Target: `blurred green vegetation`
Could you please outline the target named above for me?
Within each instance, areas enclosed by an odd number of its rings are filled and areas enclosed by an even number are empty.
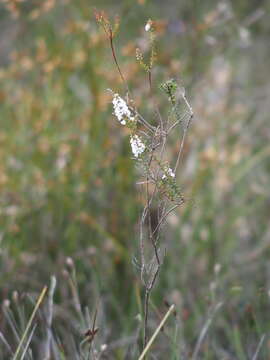
[[[149,18],[156,19],[158,55],[154,75],[155,101],[159,103],[164,117],[168,112],[166,101],[159,89],[159,83],[173,77],[185,87],[195,113],[178,178],[186,200],[185,205],[169,217],[164,237],[167,253],[159,282],[153,293],[150,328],[155,329],[165,309],[164,300],[176,303],[177,319],[171,320],[167,330],[172,333],[176,323],[179,328],[173,335],[161,334],[152,354],[164,354],[169,348],[171,359],[190,359],[201,330],[216,304],[222,300],[223,305],[216,315],[201,349],[201,359],[251,359],[263,334],[269,333],[269,190],[270,186],[269,167],[270,144],[269,109],[269,1],[149,1],[101,1],[96,4],[85,0],[71,1],[8,1],[0,5],[0,26],[4,29],[1,42],[0,95],[0,187],[1,259],[0,294],[2,303],[17,291],[27,314],[31,311],[24,303],[25,293],[37,294],[53,273],[57,276],[55,332],[66,359],[76,358],[75,349],[83,332],[81,319],[74,309],[67,272],[66,257],[71,257],[76,265],[76,276],[81,304],[93,309],[100,300],[99,344],[119,341],[106,358],[124,359],[129,343],[126,339],[133,335],[139,325],[135,317],[140,311],[140,279],[131,259],[138,253],[138,221],[143,204],[138,184],[139,174],[131,158],[127,135],[112,116],[111,97],[108,88],[125,95],[125,91],[112,59],[108,41],[94,19],[94,7],[106,10],[111,17],[119,14],[120,28],[115,43],[121,68],[131,88],[135,103],[145,116],[153,116],[153,99],[149,99],[146,76],[134,58],[136,46],[148,51],[144,27]],[[16,346],[8,321],[1,315],[1,332]],[[269,339],[265,338],[259,359],[269,359]],[[169,157],[174,158],[176,152],[173,139]],[[4,360],[8,356],[0,344],[0,354]],[[33,349],[38,353],[38,340],[34,339]]]

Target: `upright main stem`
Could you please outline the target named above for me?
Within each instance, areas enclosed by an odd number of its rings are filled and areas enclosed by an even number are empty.
[[[147,326],[148,322],[149,304],[149,298],[150,292],[148,288],[147,287],[145,291],[144,306],[144,330],[143,345],[143,349],[144,349],[147,343]]]

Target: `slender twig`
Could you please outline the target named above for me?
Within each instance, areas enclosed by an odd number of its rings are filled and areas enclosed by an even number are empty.
[[[48,300],[46,322],[47,322],[45,346],[44,347],[44,360],[49,360],[51,357],[51,350],[52,332],[51,325],[52,327],[53,311],[53,299],[56,286],[56,280],[55,276],[52,276],[49,290],[48,295]]]
[[[180,162],[180,159],[183,151],[184,145],[188,130],[190,123],[193,117],[193,114],[191,114],[189,118],[187,126],[184,129],[184,131],[180,146],[180,147],[177,159],[174,169],[174,173],[176,173],[176,171]]]
[[[184,112],[183,116],[168,128],[167,133],[168,135],[177,125],[181,124],[184,119],[185,119],[186,115],[189,115],[190,117],[190,113],[188,112]]]
[[[109,37],[111,50],[114,62],[115,62],[116,66],[121,78],[122,82],[125,84],[127,92],[129,95],[129,90],[128,85],[123,75],[117,60],[116,54],[114,46],[113,37],[112,29],[110,27],[109,33]]]
[[[90,360],[90,356],[91,352],[93,352],[94,349],[93,348],[94,341],[95,327],[96,321],[98,310],[98,306],[99,302],[98,302],[96,307],[95,310],[93,321],[92,330],[91,329],[93,336],[93,337],[94,338],[90,339],[90,343],[88,355],[88,360]]]
[[[156,127],[153,126],[148,123],[146,119],[144,119],[144,117],[137,111],[136,110],[136,114],[138,118],[138,121],[150,130],[152,133],[156,131]]]
[[[160,227],[164,221],[165,221],[169,214],[182,204],[183,203],[178,203],[176,204],[165,213],[161,218],[153,233],[153,236],[158,230],[159,232]]]
[[[152,92],[152,73],[150,69],[148,72],[148,79],[150,92]]]

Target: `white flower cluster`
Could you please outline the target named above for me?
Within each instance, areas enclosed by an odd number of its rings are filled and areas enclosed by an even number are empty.
[[[130,142],[132,150],[133,153],[135,157],[137,157],[144,152],[145,148],[145,145],[139,137],[138,135],[134,135],[130,137]]]
[[[135,117],[132,113],[125,100],[118,95],[120,94],[114,93],[112,102],[114,110],[114,114],[122,125],[126,125],[127,121],[136,121]],[[146,147],[145,145],[138,135],[132,135],[130,138],[130,142],[132,150],[133,153],[136,158],[144,152]]]
[[[120,97],[119,94],[115,93],[112,101],[114,110],[114,113],[118,120],[122,125],[126,125],[126,121],[127,119],[132,121],[136,120],[135,119],[134,115],[133,117],[130,110],[125,100]]]
[[[162,179],[165,179],[169,177],[175,178],[175,174],[170,167],[165,167],[163,177],[162,175]]]
[[[151,29],[152,25],[152,23],[151,19],[149,19],[145,26],[145,31],[147,32]]]

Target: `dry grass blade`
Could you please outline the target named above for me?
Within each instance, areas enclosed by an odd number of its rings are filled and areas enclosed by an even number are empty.
[[[252,360],[257,360],[259,355],[259,353],[264,342],[265,338],[266,335],[264,334],[261,338],[256,350],[256,351],[253,357],[252,356]]]
[[[198,356],[201,346],[208,331],[212,323],[213,319],[215,315],[222,306],[224,304],[221,302],[217,304],[211,316],[207,320],[203,328],[202,329],[193,354],[192,356],[192,360],[196,360]]]
[[[29,336],[28,337],[27,341],[21,356],[20,359],[21,360],[23,360],[27,352],[31,341],[36,328],[37,324],[35,324],[32,329]]]
[[[12,350],[8,342],[5,338],[3,334],[2,333],[1,331],[0,334],[0,339],[5,346],[9,353],[12,354]]]
[[[32,313],[25,330],[22,336],[19,344],[16,351],[14,356],[12,360],[17,360],[21,350],[23,346],[23,344],[26,338],[31,326],[36,313],[42,302],[46,294],[47,290],[47,286],[45,286],[42,291],[39,297]]]
[[[160,323],[158,327],[150,339],[143,351],[138,360],[143,360],[146,354],[149,350],[152,344],[159,333],[161,329],[164,325],[168,318],[171,314],[173,311],[175,307],[174,303],[173,305],[171,305],[169,309]]]

